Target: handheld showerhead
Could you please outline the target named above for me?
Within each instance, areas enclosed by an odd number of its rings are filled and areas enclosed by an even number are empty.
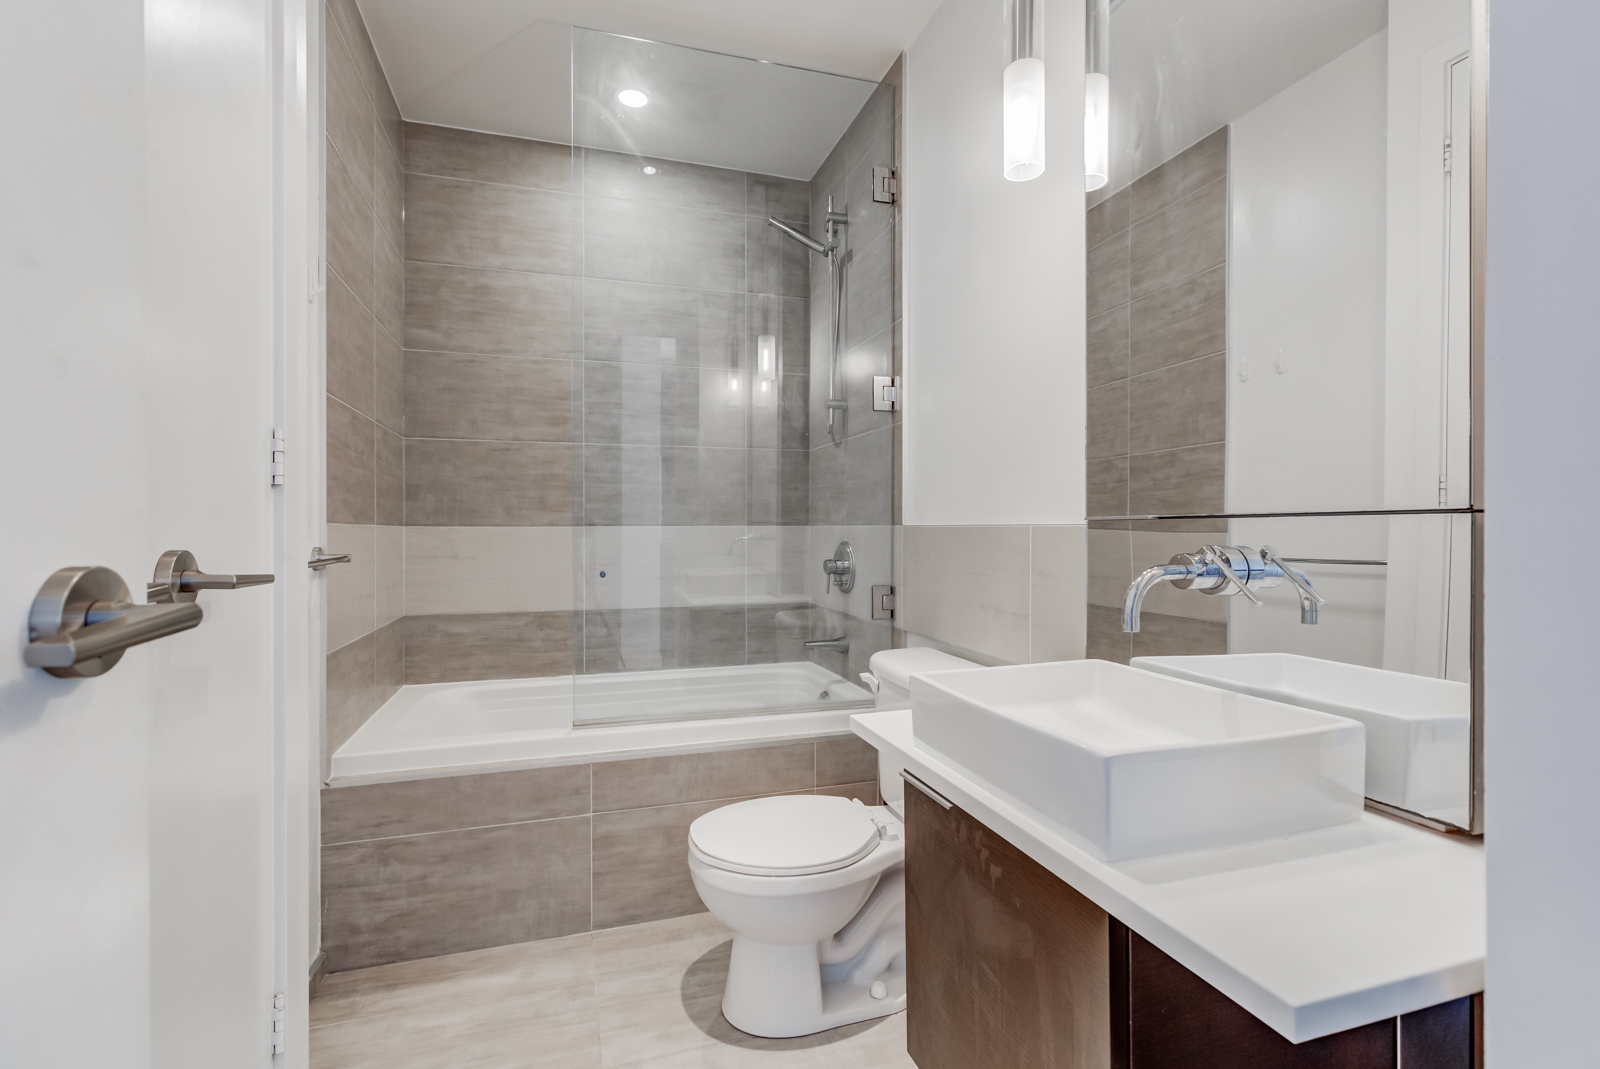
[[[804,245],[813,252],[826,255],[829,251],[829,247],[821,242],[786,224],[774,217],[769,217],[768,224],[788,236]]]

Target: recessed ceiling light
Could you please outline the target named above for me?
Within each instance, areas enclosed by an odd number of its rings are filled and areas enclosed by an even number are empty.
[[[625,106],[632,108],[641,108],[648,104],[649,98],[644,92],[634,89],[624,89],[617,94],[618,101]]]
[[[643,173],[646,175],[653,175],[657,173],[657,168],[653,166],[647,165],[642,168]]]

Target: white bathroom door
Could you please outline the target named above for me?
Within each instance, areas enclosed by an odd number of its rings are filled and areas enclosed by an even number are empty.
[[[0,457],[4,526],[0,605],[9,652],[0,652],[0,1066],[214,1068],[271,1066],[272,998],[283,978],[281,711],[285,636],[282,489],[271,486],[269,446],[285,359],[280,125],[284,0],[54,0],[0,5],[0,144]],[[141,602],[162,551],[190,549],[207,572],[276,572],[279,585],[202,592],[200,626],[129,650],[105,676],[64,680],[23,664],[30,606],[42,582],[66,565],[111,567]]]

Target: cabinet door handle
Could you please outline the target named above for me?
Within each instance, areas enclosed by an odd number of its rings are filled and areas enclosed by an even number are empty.
[[[196,627],[203,620],[203,610],[192,601],[133,605],[128,587],[116,572],[106,567],[70,567],[57,570],[40,589],[29,612],[30,641],[24,651],[24,663],[65,679],[99,676],[114,667],[128,648]]]
[[[929,786],[907,770],[901,768],[900,775],[904,780],[946,810],[953,808],[954,803]]]

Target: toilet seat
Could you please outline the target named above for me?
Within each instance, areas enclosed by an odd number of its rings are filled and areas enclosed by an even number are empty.
[[[790,795],[759,798],[719,808],[694,820],[688,835],[691,856],[706,865],[726,872],[769,877],[796,877],[824,873],[852,866],[873,852],[888,835],[888,828],[866,808],[838,796]]]

